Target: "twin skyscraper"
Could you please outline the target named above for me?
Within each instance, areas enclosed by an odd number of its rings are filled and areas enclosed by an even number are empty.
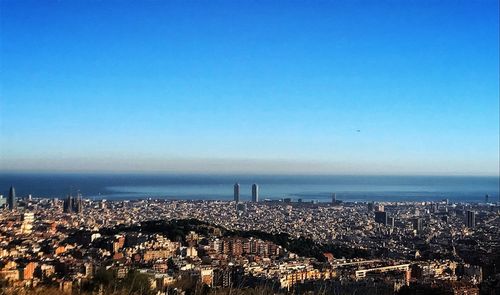
[[[253,184],[252,187],[252,202],[258,202],[259,200],[259,188],[257,184]],[[234,186],[234,201],[237,203],[241,202],[240,201],[240,187],[239,183],[235,183]]]

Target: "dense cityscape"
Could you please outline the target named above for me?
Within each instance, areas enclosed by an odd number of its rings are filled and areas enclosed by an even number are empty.
[[[298,293],[325,294],[444,294],[498,294],[500,286],[500,204],[486,195],[483,203],[421,202],[341,202],[333,192],[330,202],[304,202],[300,199],[260,200],[258,184],[252,185],[252,200],[248,202],[240,200],[240,185],[234,184],[234,201],[200,201],[152,199],[117,201],[91,200],[79,194],[62,199],[31,196],[16,197],[15,187],[10,187],[9,196],[1,198],[0,239],[0,274],[2,294],[10,294],[63,292],[69,294],[290,294]]]

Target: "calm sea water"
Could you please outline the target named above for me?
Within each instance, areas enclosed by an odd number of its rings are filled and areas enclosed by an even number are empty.
[[[306,200],[329,201],[332,192],[337,193],[337,199],[351,201],[434,201],[446,198],[455,201],[483,202],[487,193],[491,202],[496,202],[499,198],[499,177],[426,176],[297,176],[239,175],[235,176],[221,175],[178,175],[86,174],[0,174],[0,194],[7,195],[10,186],[14,185],[19,197],[31,194],[35,197],[62,197],[71,191],[75,193],[78,189],[85,197],[99,199],[128,199],[149,198],[230,200],[233,196],[233,184],[238,181],[241,186],[241,196],[243,200],[250,200],[252,182],[259,184],[260,198],[279,199],[286,197]]]

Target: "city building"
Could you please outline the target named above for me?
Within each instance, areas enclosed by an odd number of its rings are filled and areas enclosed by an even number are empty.
[[[240,187],[239,183],[235,183],[234,186],[234,200],[236,203],[240,202]]]
[[[419,234],[423,229],[423,219],[421,218],[417,218],[413,219],[413,229],[417,231]]]
[[[257,184],[253,184],[252,187],[252,202],[258,202],[259,200],[259,188]]]
[[[474,228],[476,226],[475,213],[476,212],[468,210],[467,212],[466,210],[466,226],[470,228]]]
[[[387,225],[387,221],[388,215],[387,217],[387,212],[381,211],[376,211],[375,214],[375,222],[385,225]]]
[[[387,225],[391,227],[394,227],[395,223],[394,217],[387,217]]]
[[[14,210],[17,208],[17,201],[16,197],[15,188],[12,186],[11,185],[9,192],[7,203],[9,210],[13,211]]]
[[[68,194],[67,198],[64,201],[63,208],[63,212],[66,213],[71,213],[73,208],[73,198],[71,194]]]
[[[23,219],[21,227],[21,232],[24,234],[29,234],[32,232],[33,224],[35,221],[35,217],[33,212],[25,212],[22,219]]]

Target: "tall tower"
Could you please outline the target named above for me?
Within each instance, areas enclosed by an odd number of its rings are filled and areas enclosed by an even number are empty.
[[[421,233],[423,229],[423,219],[421,218],[416,218],[412,221],[413,225],[413,229],[415,230],[419,233]]]
[[[252,187],[252,202],[258,202],[259,200],[259,188],[257,184],[253,184]]]
[[[466,226],[470,228],[474,228],[476,224],[475,216],[475,212],[473,211],[468,210],[466,213]]]
[[[488,203],[489,201],[489,196],[487,193],[485,196],[485,203]]]
[[[74,206],[73,211],[76,213],[81,214],[83,211],[83,202],[82,197],[80,193],[78,193],[77,196],[76,200],[74,202]]]
[[[73,198],[71,194],[68,194],[67,198],[64,201],[63,210],[65,213],[69,213],[73,212],[73,202],[74,204]]]
[[[234,186],[234,201],[237,203],[239,203],[240,199],[240,187],[239,183],[235,183]]]
[[[12,211],[16,209],[17,207],[17,201],[16,197],[15,188],[12,186],[11,185],[9,192],[7,203],[9,210]]]
[[[332,196],[332,203],[336,203],[336,193],[333,193]]]

